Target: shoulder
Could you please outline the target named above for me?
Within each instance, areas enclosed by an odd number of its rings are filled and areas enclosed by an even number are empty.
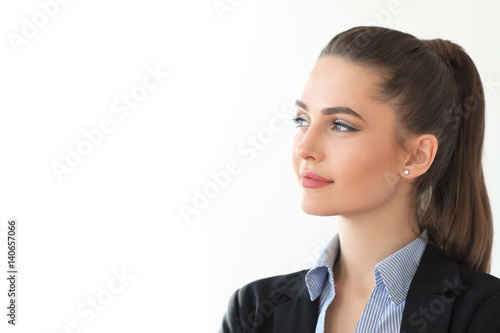
[[[231,296],[228,305],[226,313],[224,314],[222,326],[219,332],[252,332],[257,328],[262,332],[272,331],[273,320],[272,316],[275,306],[282,304],[304,292],[305,284],[305,275],[308,270],[303,270],[293,273],[273,276],[260,279],[250,282],[235,290]]]
[[[460,290],[455,304],[457,323],[462,324],[461,318],[469,318],[468,323],[468,332],[500,332],[500,279],[492,275],[469,268],[459,264],[460,276],[464,287]]]
[[[470,297],[475,297],[480,298],[490,296],[495,293],[500,292],[500,279],[492,275],[468,267],[460,263],[454,259],[448,256],[440,249],[430,244],[427,244],[419,266],[418,273],[420,280],[426,280],[426,282],[437,279],[441,280],[441,286],[448,288],[452,286],[458,286],[461,291],[459,295]],[[458,296],[458,291],[454,294]],[[432,275],[433,279],[430,278]]]
[[[500,279],[487,273],[472,269],[461,264],[436,247],[428,244],[425,250],[407,296],[408,308],[407,316],[410,322],[415,318],[420,319],[422,327],[433,326],[443,325],[447,322],[452,332],[495,332],[500,333]],[[429,310],[425,313],[421,308]],[[445,318],[449,318],[449,323]]]
[[[288,274],[272,276],[256,280],[246,284],[237,290],[241,300],[258,299],[263,297],[268,298],[272,296],[293,297],[305,287],[305,276],[308,270],[304,270],[295,272]]]
[[[478,307],[485,303],[498,302],[497,312],[500,308],[500,279],[492,275],[479,271],[475,270],[459,264],[458,265],[463,286],[461,292],[463,292],[463,298],[469,306],[474,306]]]
[[[489,293],[494,292],[500,292],[500,279],[490,274],[489,274],[469,268],[463,265],[459,264],[460,275],[464,284],[465,284],[476,290],[488,291]]]

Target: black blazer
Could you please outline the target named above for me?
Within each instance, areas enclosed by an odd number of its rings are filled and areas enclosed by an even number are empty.
[[[440,249],[428,244],[424,251],[419,265],[409,288],[403,313],[400,332],[405,333],[415,332],[496,333],[500,333],[500,279],[488,274],[473,270],[459,264],[444,254]],[[219,331],[223,333],[265,333],[269,332],[294,333],[314,333],[319,313],[319,297],[311,302],[304,278],[308,270],[303,270],[298,272],[256,280],[235,291],[230,299],[227,312],[224,314],[222,326]]]

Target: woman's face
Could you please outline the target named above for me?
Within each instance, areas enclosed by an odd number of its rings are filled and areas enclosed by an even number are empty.
[[[394,128],[395,122],[393,111],[388,104],[375,100],[376,86],[379,78],[373,70],[358,64],[352,63],[335,56],[327,56],[319,59],[311,72],[296,106],[296,116],[302,118],[297,125],[291,151],[292,163],[302,194],[302,210],[307,214],[324,216],[347,215],[375,209],[381,206],[394,195],[404,167],[403,149],[398,144]],[[310,170],[332,182],[313,183],[300,174],[301,170]],[[330,114],[321,110],[330,109]],[[350,109],[361,117],[355,116]]]

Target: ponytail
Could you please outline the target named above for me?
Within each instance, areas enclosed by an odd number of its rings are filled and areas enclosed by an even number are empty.
[[[482,169],[482,153],[485,124],[485,108],[483,87],[477,70],[471,59],[461,47],[449,41],[439,39],[421,40],[409,34],[382,27],[354,27],[335,36],[320,53],[320,57],[332,55],[340,56],[350,61],[359,62],[379,70],[385,79],[380,88],[380,99],[393,105],[396,110],[396,135],[404,148],[404,140],[409,134],[434,134],[438,141],[438,148],[433,163],[425,173],[415,179],[413,190],[413,205],[420,229],[428,229],[429,241],[442,249],[446,254],[468,267],[489,273],[493,236],[492,214]]]
[[[427,227],[432,238],[446,253],[467,266],[481,271],[489,273],[493,236],[492,214],[484,178],[482,164],[482,157],[485,123],[485,113],[484,92],[478,71],[471,59],[460,46],[449,41],[436,39],[423,41],[430,51],[436,53],[450,71],[456,83],[459,103],[444,113],[444,120],[458,133],[448,166],[431,190],[431,199],[424,215],[422,223]]]

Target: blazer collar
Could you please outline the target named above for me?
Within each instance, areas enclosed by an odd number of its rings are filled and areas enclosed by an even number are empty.
[[[401,323],[401,333],[420,332],[448,332],[450,319],[454,301],[466,288],[462,283],[459,272],[459,268],[457,263],[448,257],[439,249],[431,244],[427,244],[409,289],[407,296]]]
[[[449,324],[455,298],[459,296],[468,286],[463,285],[460,277],[458,264],[444,254],[441,250],[430,244],[427,244],[422,256],[418,267],[408,291],[402,318],[400,333],[447,332],[449,328]],[[287,281],[284,286],[277,290],[288,297],[287,301],[274,307],[274,323],[273,332],[280,333],[297,333],[314,332],[319,314],[319,298],[311,301],[305,281],[305,275],[308,270],[304,270]]]
[[[282,287],[277,290],[290,298],[285,302],[274,307],[274,323],[273,332],[280,333],[297,333],[314,332],[316,325],[319,312],[319,298],[311,302],[305,280],[305,275],[308,270],[304,270],[298,275],[292,278]]]

